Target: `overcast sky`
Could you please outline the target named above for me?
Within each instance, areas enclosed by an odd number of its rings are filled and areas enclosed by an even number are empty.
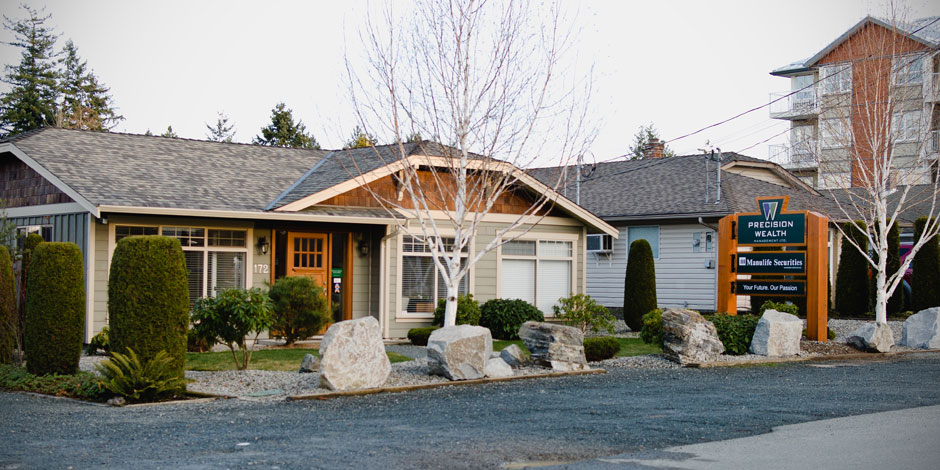
[[[95,73],[108,86],[124,120],[113,130],[132,133],[163,132],[169,124],[181,137],[205,139],[206,123],[214,123],[217,111],[225,111],[237,128],[236,141],[249,142],[268,121],[274,104],[284,100],[325,148],[339,148],[357,123],[350,110],[343,60],[345,46],[358,47],[357,25],[366,7],[361,1],[295,2],[177,1],[163,0],[146,2],[110,1],[26,1],[31,7],[45,8],[61,37],[59,47],[70,37]],[[788,80],[769,76],[770,70],[816,53],[867,14],[884,15],[885,7],[882,1],[708,1],[594,1],[581,4],[577,27],[580,32],[576,46],[581,62],[594,64],[594,106],[600,131],[591,151],[595,160],[607,160],[625,153],[638,127],[652,122],[667,141],[766,103],[770,92],[788,90]],[[788,122],[770,119],[766,107],[711,130],[668,144],[681,155],[705,146],[706,139],[721,149],[766,158],[768,144],[785,140]],[[907,3],[909,18],[940,15],[940,1],[914,0]],[[19,63],[19,50],[2,44],[0,58],[5,65]],[[3,15],[21,17],[15,1],[1,0]],[[9,31],[2,32],[3,41],[11,38]]]

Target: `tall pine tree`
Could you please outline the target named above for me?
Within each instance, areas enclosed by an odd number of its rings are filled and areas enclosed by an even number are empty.
[[[377,138],[361,129],[361,127],[357,125],[352,133],[349,141],[345,144],[344,149],[372,147],[377,145]]]
[[[64,57],[60,60],[62,68],[60,82],[62,97],[57,125],[65,128],[104,131],[110,130],[124,117],[117,114],[107,87],[99,83],[98,79],[93,72],[87,70],[87,62],[78,57],[78,50],[71,40],[68,40],[63,50]]]
[[[320,145],[313,136],[306,133],[305,125],[300,120],[295,124],[292,114],[292,110],[286,107],[285,103],[281,102],[272,109],[271,124],[261,129],[261,134],[254,138],[253,143],[260,145],[297,148],[320,149]]]
[[[229,118],[222,112],[218,112],[217,122],[216,122],[215,126],[211,126],[207,123],[205,124],[208,130],[206,136],[208,141],[223,142],[232,142],[235,134],[234,125],[228,124]]]
[[[57,89],[56,54],[54,49],[57,37],[53,30],[45,25],[51,15],[42,16],[35,9],[22,5],[28,16],[24,19],[14,19],[4,16],[3,27],[14,34],[14,40],[5,44],[23,49],[19,65],[6,65],[2,81],[10,85],[12,89],[0,97],[0,130],[8,135],[55,124],[56,113]]]

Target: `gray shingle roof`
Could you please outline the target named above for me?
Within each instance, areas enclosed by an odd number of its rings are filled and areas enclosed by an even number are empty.
[[[16,135],[8,140],[95,205],[137,206],[212,210],[261,211],[286,188],[322,159],[329,152],[317,150],[281,148],[115,133],[93,132],[51,128]]]

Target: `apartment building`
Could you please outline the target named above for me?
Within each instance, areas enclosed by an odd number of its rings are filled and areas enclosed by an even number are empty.
[[[790,80],[789,90],[770,94],[770,118],[790,121],[789,142],[770,146],[770,157],[815,188],[845,188],[869,185],[881,162],[889,162],[888,184],[920,184],[932,181],[937,177],[938,152],[940,145],[940,48],[940,17],[929,17],[907,22],[893,21],[867,16],[830,44],[810,57],[773,70],[770,74]]]

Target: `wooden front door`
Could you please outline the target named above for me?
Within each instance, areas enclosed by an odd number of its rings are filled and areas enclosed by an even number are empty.
[[[287,276],[305,276],[313,278],[317,285],[325,289],[329,288],[329,278],[330,270],[328,234],[288,232]]]

